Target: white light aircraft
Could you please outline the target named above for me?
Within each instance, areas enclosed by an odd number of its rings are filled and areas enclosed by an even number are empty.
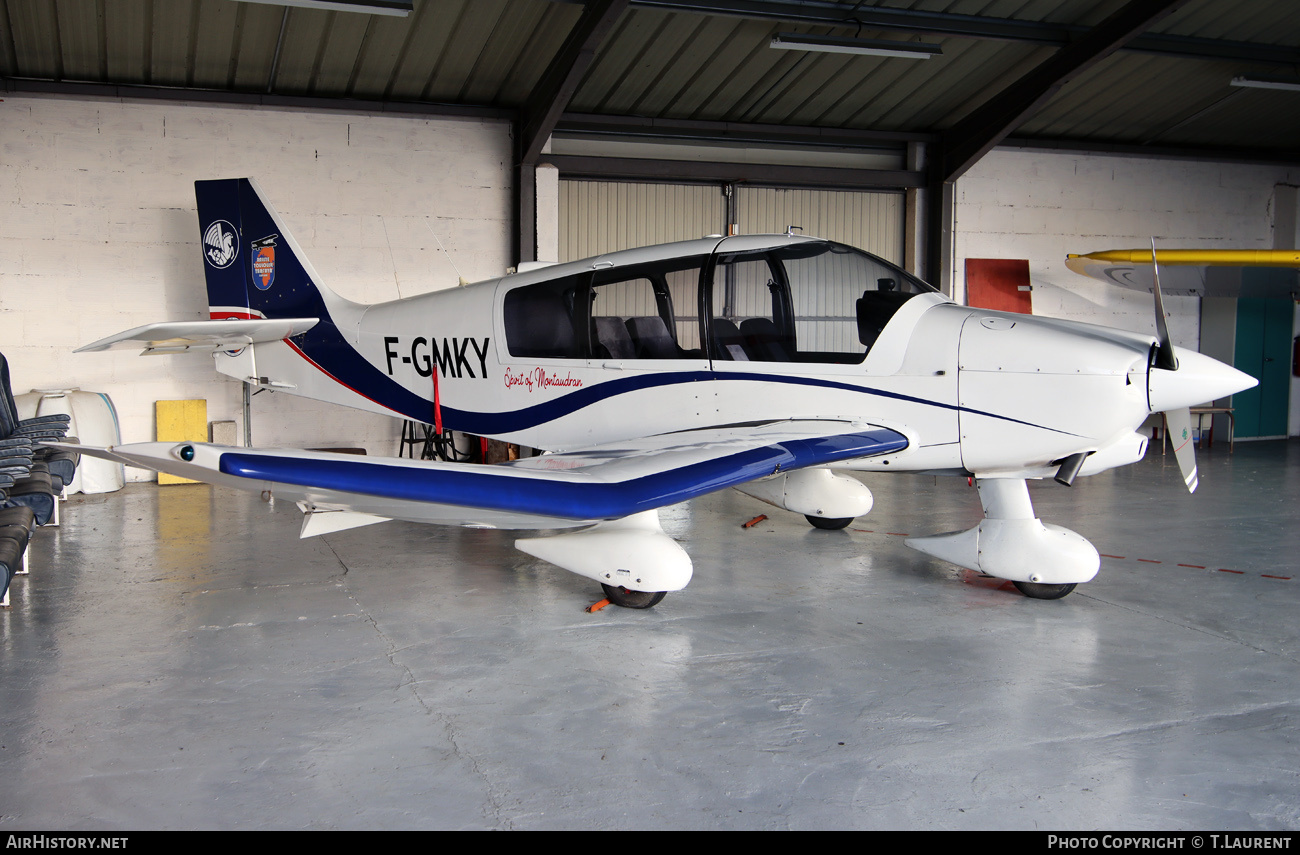
[[[808,518],[815,527],[840,528],[872,508],[871,492],[848,472],[918,472],[975,477],[985,519],[967,531],[910,538],[909,547],[1013,583],[1029,597],[1059,598],[1097,574],[1099,553],[1083,536],[1036,519],[1025,479],[1051,477],[1062,483],[1141,459],[1148,441],[1137,429],[1151,413],[1168,412],[1174,434],[1190,432],[1187,407],[1253,386],[1253,378],[1197,353],[1173,349],[1159,308],[1156,337],[1066,321],[962,307],[892,264],[846,245],[795,235],[713,237],[608,254],[382,304],[351,303],[325,287],[289,231],[249,178],[195,182],[211,321],[147,325],[88,345],[82,351],[143,345],[145,354],[210,350],[218,370],[243,382],[546,450],[543,455],[494,466],[197,443],[144,443],[78,450],[137,466],[293,500],[305,511],[302,537],[391,519],[559,532],[517,540],[517,548],[601,583],[613,603],[643,609],[689,583],[691,558],[660,527],[656,509],[728,486]],[[1186,442],[1178,458],[1190,489],[1195,489],[1195,464]]]

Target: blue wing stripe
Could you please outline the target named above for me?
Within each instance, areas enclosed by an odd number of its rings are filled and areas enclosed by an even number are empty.
[[[613,519],[660,507],[784,471],[902,450],[908,444],[905,436],[883,427],[859,433],[786,441],[619,482],[582,482],[549,478],[538,472],[516,477],[523,469],[473,466],[457,468],[397,467],[350,459],[304,459],[243,452],[222,453],[219,468],[226,475],[396,500],[431,503],[574,520]]]

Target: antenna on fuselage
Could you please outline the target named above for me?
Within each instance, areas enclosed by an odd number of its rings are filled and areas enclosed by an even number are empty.
[[[455,263],[453,259],[426,218],[425,223],[438,245],[447,257],[449,262],[457,274],[459,282],[459,286],[463,287],[469,284]]]

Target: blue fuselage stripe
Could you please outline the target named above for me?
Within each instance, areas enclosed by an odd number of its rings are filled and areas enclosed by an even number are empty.
[[[778,383],[846,391],[990,418],[1073,436],[1070,432],[994,413],[861,385],[814,377],[713,370],[656,372],[601,381],[583,387],[550,401],[512,411],[482,412],[458,409],[443,402],[441,413],[444,427],[481,436],[501,436],[528,430],[560,419],[607,399],[641,390],[665,386],[713,381]],[[366,389],[365,396],[385,407],[420,422],[433,423],[433,402],[414,393],[377,369],[339,335],[323,303],[311,307],[323,321],[295,341],[305,354],[334,377],[355,391]]]
[[[351,459],[301,459],[244,452],[222,453],[219,468],[223,474],[277,483],[404,501],[439,504],[571,520],[614,519],[657,508],[783,471],[903,450],[908,441],[899,433],[881,427],[860,433],[785,441],[619,482],[560,480],[530,473],[520,468],[472,466],[450,467],[392,466]]]
[[[645,389],[686,383],[720,381],[737,382],[767,382],[839,390],[987,417],[1064,434],[1068,432],[994,413],[866,386],[812,377],[717,371],[695,371],[691,372],[665,372],[613,379],[582,388],[554,400],[518,410],[495,413],[474,412],[442,406],[443,420],[447,427],[478,435],[494,436],[522,431],[560,419],[586,407],[617,396]]]

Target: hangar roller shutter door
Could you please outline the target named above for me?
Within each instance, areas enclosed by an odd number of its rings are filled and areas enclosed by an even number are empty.
[[[560,182],[560,261],[569,261],[621,249],[727,233],[727,199],[719,185],[687,185],[565,180]],[[760,188],[736,187],[736,214],[740,234],[782,233],[791,225],[803,228],[801,234],[823,237],[856,246],[900,265],[903,260],[904,232],[904,199],[901,193]]]
[[[801,227],[801,234],[834,240],[866,250],[896,264],[902,264],[904,244],[903,220],[904,198],[902,193],[738,187],[737,192],[737,218],[742,234],[783,233],[791,226]]]
[[[725,232],[726,199],[718,185],[680,185],[570,180],[560,182],[559,261],[570,261],[619,250],[675,241],[688,240]]]

